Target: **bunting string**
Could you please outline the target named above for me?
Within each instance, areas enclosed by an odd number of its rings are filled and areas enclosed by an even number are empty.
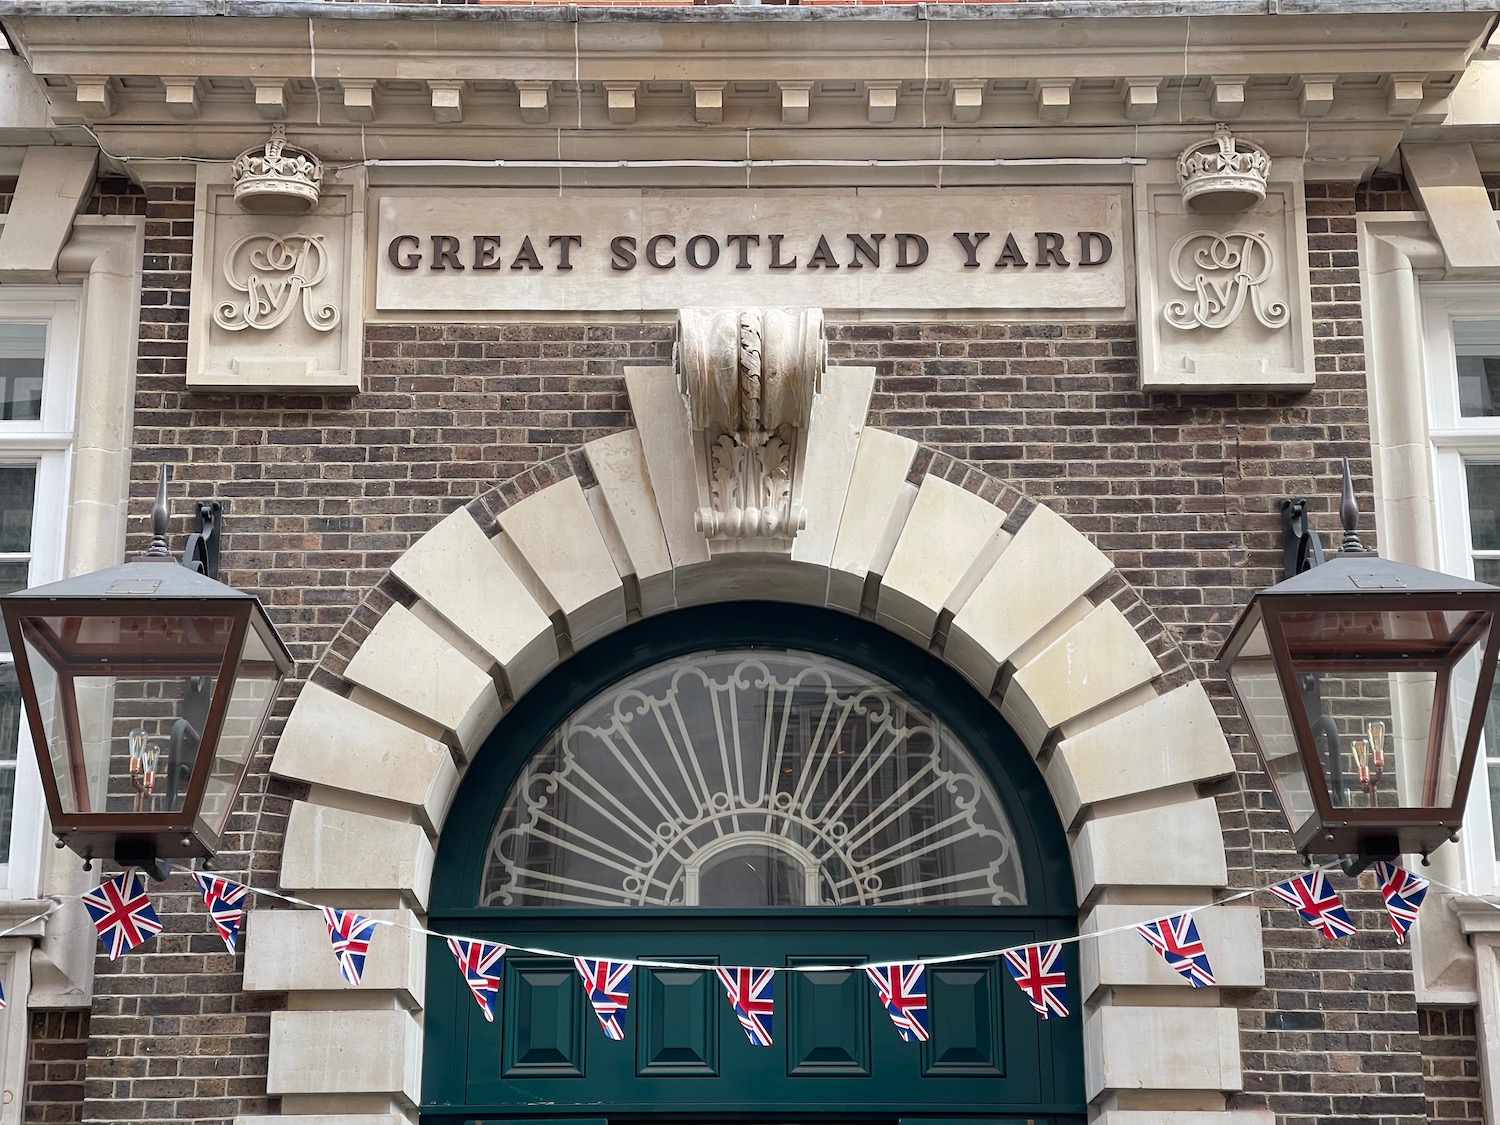
[[[588,999],[608,1039],[623,1039],[632,972],[635,967],[716,973],[735,1015],[753,1044],[771,1045],[775,974],[784,973],[854,972],[867,974],[903,1040],[924,1042],[930,1034],[926,976],[927,966],[999,959],[1040,1017],[1067,1017],[1067,981],[1061,958],[1062,947],[1133,930],[1194,988],[1217,984],[1193,916],[1266,892],[1294,907],[1306,923],[1334,941],[1357,931],[1327,875],[1338,867],[1329,864],[1265,886],[1236,891],[1208,903],[1176,908],[1170,914],[1075,935],[996,948],[910,960],[755,967],[707,966],[702,963],[635,957],[605,958],[449,934],[412,922],[370,917],[198,871],[185,871],[200,892],[213,924],[231,954],[235,952],[246,900],[252,895],[321,913],[342,977],[357,987],[376,928],[389,927],[444,940],[486,1020],[493,1021],[504,958],[513,951],[574,961]],[[2,938],[53,916],[73,897],[84,904],[111,960],[162,931],[140,872],[130,868],[80,896],[50,896],[48,908],[0,932]],[[1393,862],[1375,864],[1376,883],[1399,943],[1406,936],[1430,887],[1500,909],[1500,904],[1412,873]]]

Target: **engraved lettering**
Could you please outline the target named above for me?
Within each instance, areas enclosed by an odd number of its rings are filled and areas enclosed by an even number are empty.
[[[626,272],[632,270],[637,265],[637,257],[635,252],[637,241],[633,236],[617,236],[611,239],[610,246],[611,259],[610,266],[612,271]]]
[[[415,270],[420,266],[421,256],[419,249],[420,239],[417,235],[406,234],[394,236],[388,247],[388,258],[394,268],[405,271]],[[411,250],[405,250],[403,245],[409,243]]]
[[[852,243],[850,260],[847,264],[850,269],[864,269],[864,263],[860,261],[862,255],[871,267],[878,268],[880,264],[880,247],[886,235],[882,233],[872,233],[868,239],[859,234],[851,233],[845,236]]]
[[[818,268],[833,269],[841,268],[835,258],[825,236],[820,235],[814,251],[805,268],[812,269]]]
[[[676,236],[662,234],[651,236],[645,247],[645,257],[648,265],[658,269],[670,269],[675,267],[676,263],[675,256],[664,262],[658,259],[658,248],[663,244],[670,248],[676,248]]]
[[[1078,264],[1082,266],[1093,266],[1105,264],[1112,256],[1112,240],[1103,232],[1088,230],[1078,232],[1080,243],[1080,254]],[[1093,252],[1097,246],[1098,253]]]
[[[929,251],[928,241],[921,235],[909,233],[898,233],[894,235],[897,248],[896,268],[912,268],[922,265],[927,259]]]
[[[977,256],[978,246],[990,236],[990,232],[953,232],[953,237],[958,240],[965,254],[966,259],[964,263],[964,268],[976,268],[980,264]]]
[[[720,256],[720,247],[717,240],[706,234],[698,234],[691,237],[686,244],[684,250],[685,257],[689,265],[696,269],[705,269],[712,268],[717,262]],[[699,261],[699,248],[707,246],[707,261]]]
[[[459,258],[460,241],[456,236],[435,235],[431,237],[432,249],[432,259],[429,265],[429,270],[442,270],[448,268],[461,271],[465,268]]]
[[[1038,258],[1035,264],[1038,268],[1047,267],[1054,263],[1065,268],[1070,264],[1063,254],[1064,238],[1062,234],[1057,232],[1040,231],[1036,233]]]
[[[781,257],[781,244],[785,236],[781,234],[771,234],[769,238],[771,253],[770,269],[794,269],[797,264],[797,260],[794,256],[789,262],[782,262]]]
[[[509,268],[513,270],[525,269],[530,270],[540,270],[544,268],[536,252],[529,236],[524,236],[522,244]]]
[[[749,234],[731,234],[725,238],[726,243],[737,245],[737,257],[734,269],[741,270],[750,269],[751,265],[748,255],[748,246],[759,246],[760,240],[759,235]]]
[[[1013,233],[1007,232],[1005,241],[1000,254],[995,263],[995,268],[1005,268],[1011,266],[1022,268],[1027,267],[1028,263],[1024,257],[1016,241]]]
[[[548,241],[549,248],[555,245],[559,246],[558,270],[572,270],[573,266],[570,261],[570,248],[581,246],[583,240],[581,235],[564,234],[566,235],[550,235]]]
[[[495,271],[502,269],[502,263],[498,260],[501,241],[501,237],[497,235],[475,235],[474,240],[473,269],[484,271]]]

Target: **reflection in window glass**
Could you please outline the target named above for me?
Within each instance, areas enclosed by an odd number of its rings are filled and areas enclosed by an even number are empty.
[[[0,421],[21,421],[38,420],[41,416],[44,356],[47,327],[43,324],[0,323]]]
[[[1464,417],[1500,417],[1500,320],[1454,321],[1453,328],[1458,375],[1460,414]]]
[[[0,552],[7,554],[27,554],[31,551],[32,518],[36,479],[36,466],[0,466]]]
[[[1500,585],[1500,463],[1469,462],[1465,465],[1471,557],[1476,580]],[[1491,815],[1497,820],[1496,829],[1492,834],[1497,860],[1500,860],[1500,683],[1491,694],[1485,717],[1484,742],[1491,796]]]
[[[760,648],[696,652],[657,664],[602,692],[569,717],[536,752],[506,798],[494,830],[479,901],[486,906],[664,906],[773,907],[875,905],[972,906],[1024,905],[1026,894],[1017,840],[992,784],[974,757],[937,716],[899,688],[857,667],[812,653]]]

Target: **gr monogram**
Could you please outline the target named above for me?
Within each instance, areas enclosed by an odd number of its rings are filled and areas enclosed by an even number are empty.
[[[216,325],[231,332],[247,329],[270,330],[283,323],[298,306],[309,327],[326,333],[338,325],[341,312],[331,303],[319,303],[313,291],[328,273],[328,255],[320,236],[297,234],[283,236],[254,232],[235,241],[226,252],[222,266],[223,276],[232,288],[246,297],[219,303],[212,314]]]
[[[1176,285],[1194,296],[1167,302],[1163,315],[1168,323],[1184,331],[1199,327],[1222,329],[1235,322],[1249,299],[1256,321],[1270,330],[1286,325],[1290,310],[1284,302],[1270,299],[1263,288],[1276,267],[1272,247],[1263,234],[1249,231],[1217,232],[1202,230],[1183,235],[1173,247],[1169,259],[1171,276]]]

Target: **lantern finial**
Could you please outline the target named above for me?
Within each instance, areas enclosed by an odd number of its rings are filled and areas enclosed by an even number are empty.
[[[160,467],[159,479],[157,492],[151,515],[152,521],[152,540],[146,553],[149,558],[171,557],[167,545],[166,538],[169,514],[167,496],[170,466],[168,462],[163,462]]]
[[[1349,461],[1345,458],[1342,464],[1342,492],[1339,511],[1344,533],[1340,548],[1341,553],[1358,552],[1366,552],[1355,529],[1358,515],[1358,506],[1355,498]]]

